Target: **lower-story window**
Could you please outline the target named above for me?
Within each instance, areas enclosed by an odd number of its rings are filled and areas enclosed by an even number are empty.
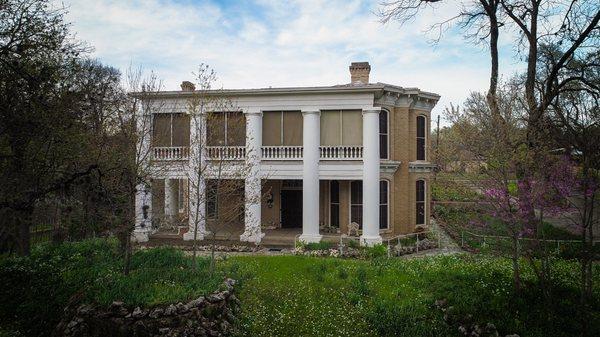
[[[425,211],[426,213],[425,204],[425,180],[417,180],[416,183],[416,224],[421,225],[425,224]]]
[[[206,217],[209,219],[215,219],[218,215],[217,186],[218,180],[206,180]]]
[[[351,183],[350,218],[350,222],[354,222],[358,224],[362,230],[362,188],[362,181],[352,181]]]
[[[333,227],[339,228],[339,210],[340,206],[339,191],[339,182],[333,179],[330,183],[330,225]]]
[[[389,182],[386,180],[381,180],[380,183],[380,221],[379,223],[380,229],[388,229],[389,223]]]
[[[363,188],[362,181],[352,181],[351,184],[350,216],[350,221],[358,223],[362,230],[362,219],[363,215],[362,200]],[[380,206],[379,223],[380,229],[389,229],[389,182],[386,180],[380,180]]]

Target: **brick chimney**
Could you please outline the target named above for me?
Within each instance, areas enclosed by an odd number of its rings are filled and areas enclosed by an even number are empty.
[[[351,76],[351,84],[357,84],[355,85],[365,84],[369,84],[369,76],[371,68],[368,62],[352,62],[349,68]]]
[[[192,82],[188,81],[183,81],[180,86],[182,91],[186,91],[190,92],[195,90],[195,86]]]

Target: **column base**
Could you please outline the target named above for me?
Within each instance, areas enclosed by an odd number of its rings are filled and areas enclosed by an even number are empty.
[[[360,236],[360,245],[363,246],[373,246],[377,244],[381,244],[383,241],[382,242],[382,237],[378,235],[376,236],[366,236],[362,235],[364,236]]]
[[[240,235],[240,241],[245,242],[252,242],[258,245],[262,240],[262,239],[265,235],[265,233],[261,233],[260,231],[256,232],[257,231],[245,231],[244,233]]]
[[[193,231],[189,231],[183,234],[183,240],[186,241],[193,241],[194,239],[194,233]],[[196,241],[199,241],[204,240],[204,233],[201,233],[199,230],[196,236]]]
[[[141,243],[150,241],[149,240],[149,236],[151,232],[150,230],[134,230],[134,231],[131,235],[131,240],[136,243]]]
[[[299,240],[305,243],[317,243],[321,241],[322,237],[322,235],[316,234],[302,234],[299,238]]]

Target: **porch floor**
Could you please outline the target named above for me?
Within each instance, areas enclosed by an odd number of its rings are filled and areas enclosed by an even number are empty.
[[[295,242],[295,238],[302,233],[302,228],[280,228],[278,229],[267,229],[263,231],[264,235],[260,245],[264,247],[293,247]],[[149,244],[152,245],[161,245],[165,244],[174,245],[191,245],[192,241],[184,241],[181,234],[162,232],[151,234]],[[232,228],[220,230],[215,236],[216,240],[223,244],[238,245],[254,245],[253,243],[241,242],[239,238],[243,231],[238,225]],[[338,242],[341,234],[335,234],[327,233],[323,234],[323,241]],[[199,243],[205,245],[209,243],[211,238],[209,237]]]

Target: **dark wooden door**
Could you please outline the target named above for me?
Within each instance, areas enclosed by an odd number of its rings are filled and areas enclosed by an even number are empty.
[[[302,228],[302,190],[281,190],[281,212],[282,228]]]

